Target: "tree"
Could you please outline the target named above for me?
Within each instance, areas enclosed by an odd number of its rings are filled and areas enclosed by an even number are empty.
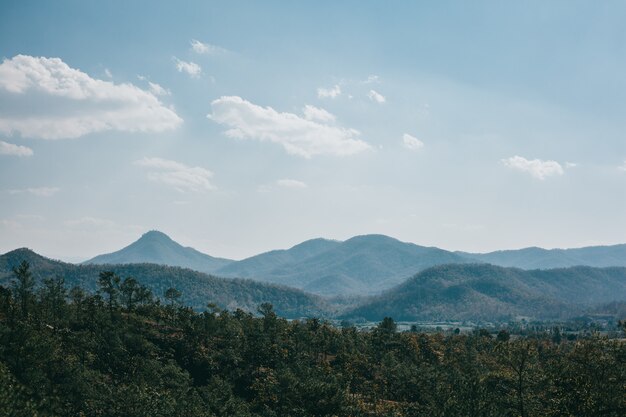
[[[99,279],[98,283],[100,288],[99,292],[106,294],[107,298],[107,304],[110,312],[112,315],[113,310],[117,303],[117,296],[119,292],[120,277],[111,271],[104,271],[99,274]]]
[[[510,339],[510,335],[508,331],[504,329],[503,329],[498,332],[496,339],[499,342],[508,342]]]
[[[40,293],[42,303],[46,314],[46,318],[51,321],[53,326],[57,328],[59,322],[64,314],[63,314],[66,304],[67,291],[65,287],[65,280],[61,277],[57,276],[53,278],[47,278],[43,280],[43,286]]]
[[[27,317],[29,313],[29,309],[34,300],[34,296],[33,292],[35,284],[34,279],[30,270],[30,266],[28,262],[24,260],[20,264],[19,266],[12,269],[16,280],[13,283],[14,297],[17,299],[20,306],[20,312],[22,317]]]
[[[173,307],[175,303],[177,303],[180,298],[183,294],[178,290],[175,288],[171,287],[166,290],[164,295],[166,299],[170,302],[170,306]]]
[[[136,279],[132,277],[127,277],[121,284],[119,288],[122,296],[122,301],[127,311],[131,311],[138,300],[139,296],[140,287]]]

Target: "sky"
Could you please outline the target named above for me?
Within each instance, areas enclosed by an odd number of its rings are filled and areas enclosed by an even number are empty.
[[[182,244],[215,256],[237,259],[319,237],[342,240],[361,234],[380,233],[420,245],[478,252],[533,246],[551,248],[626,243],[626,24],[625,1],[439,1],[263,1],[58,1],[2,0],[0,10],[0,254],[22,246],[57,259],[79,261],[126,246],[148,230],[161,230]]]

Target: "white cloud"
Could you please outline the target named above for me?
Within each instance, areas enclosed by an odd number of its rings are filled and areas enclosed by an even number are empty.
[[[23,157],[26,156],[33,156],[33,150],[25,146],[17,145],[1,141],[0,140],[0,155],[11,155]]]
[[[204,43],[200,41],[194,39],[190,41],[190,43],[193,51],[199,54],[209,54],[207,55],[223,54],[229,52],[225,48],[207,43]]]
[[[105,75],[109,78],[112,78],[113,76],[111,72],[108,68],[105,68],[104,71]]]
[[[335,85],[335,86],[329,89],[323,88],[318,88],[317,90],[318,98],[333,98],[333,99],[341,95],[341,89],[339,85]]]
[[[19,189],[15,189],[9,190],[9,194],[24,194],[26,193],[42,197],[48,197],[52,196],[61,190],[57,187],[30,187],[32,188]]]
[[[303,109],[303,113],[304,117],[308,120],[316,120],[322,122],[331,122],[335,121],[335,116],[324,109],[320,108],[310,105],[306,105]]]
[[[566,162],[565,165],[566,168],[574,168],[578,167],[578,163],[568,162]]]
[[[626,171],[626,159],[621,167],[620,165],[618,168],[618,169],[622,171]]]
[[[154,94],[143,90],[129,83],[119,84],[92,78],[79,70],[70,67],[59,58],[47,58],[18,55],[10,59],[5,59],[0,66],[0,101],[11,103],[12,112],[0,116],[0,132],[7,134],[18,133],[25,137],[49,139],[75,138],[91,133],[114,130],[129,132],[159,132],[175,128],[182,123],[182,119],[172,110],[164,106]]]
[[[212,102],[212,113],[207,116],[211,120],[231,127],[224,133],[229,137],[239,139],[250,139],[281,144],[289,154],[297,155],[307,158],[320,154],[341,155],[351,155],[371,148],[368,144],[358,138],[359,132],[353,129],[348,129],[329,125],[306,119],[295,114],[278,112],[270,107],[261,107],[236,96],[224,96]]]
[[[295,189],[302,188],[307,188],[307,184],[301,181],[292,179],[281,179],[277,181],[276,180],[276,185],[280,187],[287,188],[297,188]]]
[[[513,169],[528,173],[535,178],[542,180],[550,176],[559,175],[563,175],[564,171],[561,165],[557,162],[552,160],[544,161],[539,159],[529,160],[520,156],[514,156],[500,161],[506,166]]]
[[[193,78],[198,78],[202,71],[201,67],[197,64],[193,62],[188,62],[180,60],[174,56],[173,58],[178,72],[183,72],[189,75]]]
[[[414,151],[421,149],[424,145],[424,143],[420,140],[413,136],[409,134],[405,133],[402,138],[403,138],[403,146],[408,149]]]
[[[257,187],[257,192],[262,193],[266,193],[270,192],[279,188],[290,189],[301,189],[308,188],[307,184],[301,181],[293,179],[281,179],[269,184],[264,184]]]
[[[68,220],[64,222],[65,225],[71,227],[102,227],[111,228],[116,226],[116,224],[113,220],[106,219],[86,216],[76,219]]]
[[[370,90],[368,94],[369,99],[376,102],[380,104],[385,103],[386,101],[385,97],[379,93],[374,90]]]
[[[160,96],[164,96],[169,95],[172,93],[171,92],[160,85],[159,84],[148,81],[149,86],[150,88],[150,92],[155,95]]]
[[[216,189],[210,181],[214,173],[202,167],[191,167],[175,161],[158,158],[146,158],[135,161],[135,164],[149,170],[147,175],[149,180],[171,186],[179,191],[199,192]]]
[[[367,79],[364,82],[364,84],[378,83],[379,81],[379,76],[377,75],[369,75]]]

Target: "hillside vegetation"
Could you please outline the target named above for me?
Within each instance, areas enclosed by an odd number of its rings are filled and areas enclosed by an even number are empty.
[[[509,320],[519,315],[540,319],[556,318],[561,319],[581,313],[594,305],[611,301],[626,300],[626,268],[605,268],[575,267],[563,269],[526,271],[514,268],[506,268],[485,264],[452,264],[434,267],[419,273],[404,283],[378,296],[374,297],[359,307],[343,314],[345,318],[356,319],[379,320],[387,316],[402,320],[456,320],[475,319],[496,321]]]

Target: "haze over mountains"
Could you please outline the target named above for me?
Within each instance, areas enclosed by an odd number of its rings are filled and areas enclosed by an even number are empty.
[[[616,266],[626,266],[626,244],[620,244],[609,246],[596,246],[567,249],[546,249],[533,247],[516,250],[505,250],[482,254],[460,252],[455,253],[467,258],[496,265],[515,267],[526,269],[562,268],[571,266],[584,265],[597,267]]]
[[[142,262],[184,267],[225,277],[249,278],[254,280],[281,284],[323,295],[353,295],[376,294],[393,287],[426,268],[444,264],[489,263],[500,266],[530,269],[562,268],[572,266],[585,265],[599,267],[626,266],[626,244],[572,249],[551,249],[532,248],[477,254],[448,251],[433,247],[426,247],[400,241],[384,235],[366,235],[354,237],[343,242],[324,239],[312,239],[285,250],[275,250],[237,261],[213,257],[180,245],[161,232],[152,231],[145,234],[137,241],[115,253],[98,256],[85,262],[89,264],[117,264]]]

